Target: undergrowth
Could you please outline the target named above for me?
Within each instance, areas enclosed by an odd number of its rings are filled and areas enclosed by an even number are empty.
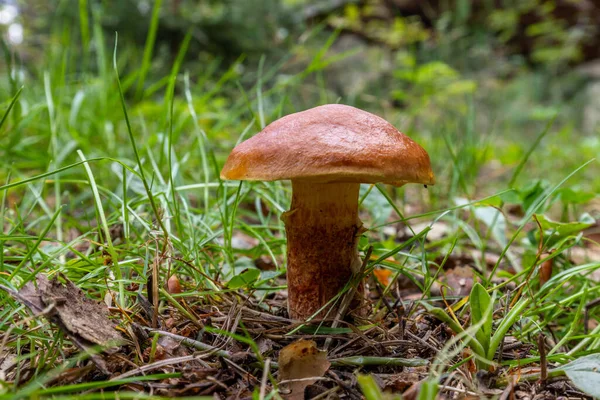
[[[278,396],[276,379],[261,379],[283,345],[298,337],[332,338],[338,346],[364,334],[366,348],[374,348],[375,337],[398,340],[382,353],[389,361],[399,356],[424,357],[431,367],[417,371],[429,393],[480,393],[472,363],[503,380],[540,363],[538,336],[542,335],[550,368],[600,350],[599,310],[590,305],[598,296],[598,244],[584,234],[598,216],[597,195],[598,146],[583,156],[570,128],[545,122],[529,124],[536,132],[514,132],[509,118],[484,132],[478,126],[477,96],[466,96],[467,113],[449,113],[436,122],[421,121],[406,132],[430,153],[439,184],[429,188],[364,186],[361,191],[361,218],[370,229],[360,240],[361,257],[370,254],[364,273],[372,293],[373,315],[355,326],[299,325],[285,319],[285,235],[279,216],[289,207],[290,187],[286,182],[227,182],[219,180],[219,170],[232,147],[280,116],[327,102],[345,102],[328,88],[320,75],[341,58],[327,54],[338,33],[321,44],[319,34],[309,37],[311,53],[304,69],[291,73],[283,70],[288,58],[277,60],[262,59],[250,76],[244,76],[244,57],[227,66],[216,63],[193,71],[183,65],[191,34],[181,44],[168,77],[152,77],[152,33],[143,53],[115,39],[112,59],[103,45],[84,51],[87,64],[83,70],[71,39],[76,32],[65,30],[59,46],[48,49],[40,68],[21,65],[6,51],[0,126],[0,217],[0,285],[17,292],[39,274],[70,279],[91,298],[107,303],[122,333],[131,336],[131,323],[143,314],[141,300],[156,285],[161,317],[178,319],[177,334],[185,337],[183,326],[190,323],[189,337],[225,351],[248,351],[253,357],[243,368],[258,381],[247,386],[257,399],[262,388],[269,387],[269,396]],[[78,392],[78,398],[144,398],[157,391],[166,396],[169,389],[145,384],[184,378],[184,369],[154,370],[111,380],[90,375],[88,356],[79,352],[59,328],[36,316],[5,291],[0,291],[0,398],[67,397]],[[342,372],[391,375],[403,369],[382,366],[366,355],[362,361],[350,359],[361,352],[337,356]],[[448,278],[460,266],[468,266],[467,282],[480,281],[477,292],[486,305],[475,321],[473,297],[456,289]],[[129,358],[130,368],[156,362],[158,332]],[[427,345],[438,351],[390,351],[419,332],[429,332]],[[256,344],[264,335],[252,327],[252,315],[277,322],[266,351]],[[393,121],[410,121],[410,116],[375,103],[369,109]],[[109,43],[96,19],[91,16],[93,42]],[[172,294],[166,288],[167,280],[174,275],[181,281],[182,293]],[[365,394],[377,392],[363,375],[357,381]],[[557,148],[569,160],[557,162]],[[540,278],[541,269],[550,269],[550,277]],[[440,328],[442,321],[453,333]],[[513,345],[513,353],[501,347]]]

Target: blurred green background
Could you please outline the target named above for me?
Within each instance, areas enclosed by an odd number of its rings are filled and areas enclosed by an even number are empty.
[[[542,138],[520,180],[522,185],[540,177],[554,181],[600,153],[600,0],[495,0],[430,0],[196,0],[105,0],[1,1],[0,22],[4,54],[0,91],[5,107],[21,85],[26,88],[14,116],[32,109],[47,94],[43,82],[53,88],[55,107],[64,109],[64,116],[53,121],[56,131],[69,131],[70,138],[57,136],[59,147],[71,148],[62,161],[77,161],[71,149],[83,147],[88,156],[123,156],[119,147],[128,143],[111,61],[118,31],[117,64],[136,134],[150,147],[158,145],[169,125],[168,88],[172,71],[178,70],[174,84],[174,136],[183,149],[192,142],[192,130],[205,133],[219,164],[241,134],[250,135],[279,116],[329,102],[342,102],[380,114],[425,146],[432,156],[441,186],[439,193],[474,192],[491,193],[509,183],[513,169],[551,122],[550,132]],[[0,140],[2,160],[21,171],[44,169],[38,153],[29,151],[33,145],[48,148],[51,137],[40,132],[48,127],[16,123],[12,129],[24,129],[11,140]],[[585,193],[599,192],[600,180],[596,164],[576,176],[572,182]],[[196,115],[191,122],[186,95],[192,99]],[[476,183],[471,189],[460,180]]]

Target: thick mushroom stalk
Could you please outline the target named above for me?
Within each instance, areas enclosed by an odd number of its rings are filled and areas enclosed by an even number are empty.
[[[363,225],[358,217],[358,200],[360,183],[308,183],[292,180],[293,191],[291,209],[280,217],[285,222],[287,238],[287,256],[288,308],[291,319],[306,319],[317,312],[339,293],[350,280],[353,274],[359,271],[361,264],[357,249],[359,236]],[[329,315],[335,316],[337,301]],[[362,285],[359,285],[358,298],[362,298]],[[329,310],[328,306],[318,316],[324,316]]]

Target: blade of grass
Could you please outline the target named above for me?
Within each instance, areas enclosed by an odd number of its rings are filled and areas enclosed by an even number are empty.
[[[525,165],[529,159],[531,155],[541,142],[546,135],[548,134],[558,115],[554,115],[550,121],[547,124],[545,128],[536,138],[533,143],[519,163],[514,172],[508,184],[508,186],[512,188]]]
[[[208,166],[207,155],[207,147],[208,143],[207,136],[198,123],[198,117],[194,108],[190,85],[189,74],[186,72],[184,76],[185,97],[188,105],[188,109],[191,116],[194,127],[194,131],[196,134],[199,148],[204,180],[203,196],[204,204],[204,215],[208,215],[209,203],[209,188],[208,186],[210,182],[210,170]]]
[[[160,12],[162,0],[155,0],[150,23],[149,29],[147,34],[145,46],[136,89],[136,97],[141,100],[146,77],[150,67],[154,47],[159,23]]]
[[[0,121],[0,127],[1,129],[6,120],[11,110],[16,103],[24,87],[25,86],[21,86],[11,100],[11,101],[2,118]]]
[[[50,149],[49,153],[52,154],[53,160],[49,167],[52,167],[55,163],[59,162],[59,152],[58,135],[56,127],[56,114],[51,87],[50,76],[46,71],[44,74],[44,85],[49,122],[50,134]],[[55,212],[61,209],[61,192],[60,179],[54,179]],[[62,216],[60,213],[56,220],[56,237],[58,241],[63,241]],[[60,178],[60,172],[56,175]]]
[[[526,215],[522,219],[520,225],[509,240],[499,256],[487,279],[485,286],[489,286],[501,262],[513,243],[517,238],[528,222],[546,200],[560,187],[573,176],[594,161],[596,159],[591,159],[581,165],[569,174],[556,185],[548,190],[541,196],[538,199],[529,209]]]
[[[167,163],[169,171],[169,184],[171,191],[171,197],[173,208],[173,212],[178,233],[182,234],[183,232],[182,224],[177,193],[175,187],[173,172],[173,161],[172,159],[174,151],[173,144],[173,125],[174,93],[177,77],[185,55],[189,46],[192,31],[189,29],[181,45],[177,56],[169,77],[169,84],[166,92],[165,101],[168,108],[168,129],[169,133],[168,138],[168,161]]]
[[[127,112],[125,100],[120,81],[116,58],[118,39],[118,34],[115,34],[115,44],[113,56],[113,66],[117,81],[121,104],[125,119],[129,138],[139,170],[139,175],[145,189],[152,209],[156,218],[156,220],[164,234],[165,238],[170,236],[163,222],[157,206],[155,202],[153,194],[145,176],[144,170],[132,130],[128,114]]]
[[[89,22],[88,5],[87,0],[79,0],[79,17],[81,37],[83,50],[82,54],[86,55],[89,47],[90,36],[89,29]]]
[[[106,242],[106,249],[110,255],[112,260],[114,274],[118,282],[119,304],[123,307],[125,307],[125,290],[124,283],[122,279],[122,272],[120,267],[117,253],[115,248],[113,245],[111,235],[98,189],[96,185],[95,178],[88,163],[84,163],[84,167],[88,177],[89,183],[95,203],[96,211],[100,219],[100,226],[104,233],[104,239]],[[85,162],[85,156],[79,149],[77,153],[81,160]]]
[[[181,372],[175,373],[164,373],[141,376],[126,378],[119,380],[112,381],[108,380],[75,384],[70,385],[58,386],[39,390],[31,394],[44,395],[48,395],[64,393],[72,393],[90,390],[100,389],[123,385],[129,383],[157,380],[162,380],[181,377]]]
[[[34,265],[34,261],[32,257],[33,253],[37,250],[42,241],[46,238],[48,233],[54,224],[59,215],[61,210],[57,210],[52,217],[49,222],[44,229],[40,234],[38,238],[34,244],[28,251],[24,256],[19,264],[18,264],[10,275],[8,279],[11,280],[17,275],[25,264],[25,263],[29,261]]]

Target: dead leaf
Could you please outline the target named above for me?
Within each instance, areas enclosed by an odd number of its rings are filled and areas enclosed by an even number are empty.
[[[63,277],[64,283],[57,279],[49,280],[46,275],[39,274],[36,279],[37,287],[32,282],[28,282],[17,292],[5,287],[0,287],[14,298],[28,307],[38,316],[44,316],[63,330],[73,343],[82,350],[89,353],[92,360],[103,373],[108,374],[108,369],[102,358],[90,348],[94,345],[100,345],[104,347],[104,351],[113,350],[124,341],[119,332],[115,329],[115,325],[108,317],[108,310],[102,303],[96,302],[86,297],[83,292],[67,279]]]
[[[387,269],[380,269],[378,268],[373,270],[373,273],[378,281],[385,287],[389,285],[389,281],[392,274],[392,271]]]
[[[306,387],[315,383],[318,377],[322,377],[330,366],[326,352],[318,350],[315,342],[311,340],[300,340],[285,347],[280,351],[278,360],[279,366],[279,381],[285,384],[284,388],[289,390],[289,394],[282,394],[286,400],[304,400],[304,391]],[[316,378],[314,379],[305,379],[307,378]]]
[[[104,346],[116,342],[121,342],[122,338],[115,328],[115,324],[108,318],[109,314],[108,309],[100,303],[87,298],[83,292],[70,281],[66,279],[64,284],[55,279],[50,280],[44,275],[37,276],[38,292],[42,302],[47,306],[54,305],[57,314],[64,326],[70,333],[75,334],[92,343]],[[29,282],[25,286],[33,286],[33,283]]]
[[[550,258],[542,263],[539,267],[539,274],[540,286],[542,286],[552,277],[553,261],[554,259]],[[550,253],[544,253],[541,258],[544,258],[550,255]]]

